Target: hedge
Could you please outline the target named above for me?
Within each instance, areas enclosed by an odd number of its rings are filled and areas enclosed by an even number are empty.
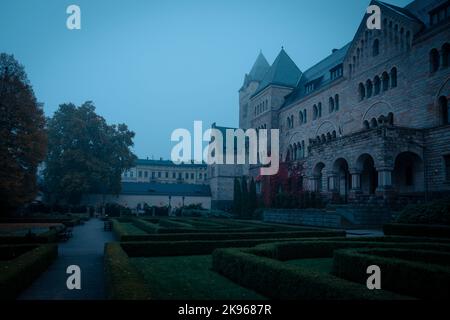
[[[268,256],[281,261],[306,258],[315,258],[332,257],[334,250],[350,248],[402,248],[414,250],[415,249],[442,250],[440,251],[450,252],[450,243],[428,243],[414,242],[410,243],[406,242],[394,242],[372,241],[366,238],[359,241],[350,241],[346,240],[338,241],[332,239],[326,240],[317,239],[309,241],[306,239],[302,241],[275,243],[265,246],[264,256]]]
[[[368,266],[373,265],[379,266],[381,270],[381,287],[398,293],[426,299],[448,299],[450,296],[450,269],[449,264],[450,258],[450,254],[436,251],[416,250],[386,249],[348,249],[334,251],[333,268],[333,273],[338,276],[349,280],[365,284],[368,276],[366,272]]]
[[[148,233],[153,234],[159,233],[158,232],[160,228],[157,224],[147,221],[140,219],[133,219],[132,223],[137,227],[143,230]]]
[[[218,249],[213,252],[213,269],[240,285],[251,289],[272,299],[291,300],[305,299],[312,300],[348,300],[352,299],[363,300],[373,299],[380,300],[406,299],[409,297],[404,297],[396,294],[380,290],[369,291],[365,286],[342,279],[330,274],[317,273],[305,270],[279,261],[264,257],[257,256],[243,250],[235,249]]]
[[[191,233],[169,234],[160,234],[138,235],[121,234],[120,240],[125,242],[128,241],[199,241],[212,240],[216,241],[225,240],[234,240],[257,239],[271,239],[275,241],[278,239],[285,239],[289,238],[292,239],[318,237],[340,237],[345,236],[345,231],[298,231],[296,232],[246,232],[240,233],[236,232],[224,233]]]
[[[40,274],[46,270],[57,256],[58,254],[57,245],[53,244],[45,244],[47,245],[33,246],[28,245],[15,247],[9,246],[6,250],[4,246],[0,246],[0,251],[5,250],[11,251],[12,250],[17,250],[16,253],[22,250],[27,251],[12,260],[4,261],[0,264],[0,299],[3,300],[7,299],[11,300],[16,298],[22,290],[29,286]]]
[[[438,225],[413,224],[400,224],[395,223],[391,224],[384,224],[383,229],[385,235],[391,235],[414,236],[434,237],[443,238],[450,238],[450,226]]]
[[[179,241],[139,241],[121,242],[122,248],[126,251],[129,256],[137,257],[160,256],[173,256],[202,255],[211,254],[215,248],[248,247],[252,247],[261,244],[277,241],[281,242],[284,241],[298,241],[302,239],[298,238],[275,239],[269,238],[261,238],[259,239],[243,239],[221,240],[201,240]]]
[[[105,246],[105,254],[104,258],[105,264],[105,287],[107,298],[115,300],[124,300],[128,299],[133,300],[147,300],[151,298],[150,292],[145,283],[143,278],[130,262],[127,255],[118,243],[107,243]]]
[[[19,244],[42,243],[53,243],[58,241],[58,231],[56,230],[50,230],[43,233],[36,235],[29,236],[25,235],[17,236],[12,235],[10,236],[0,236],[0,244]]]

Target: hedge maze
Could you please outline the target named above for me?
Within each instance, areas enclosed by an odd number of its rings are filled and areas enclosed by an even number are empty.
[[[113,220],[113,229],[120,241],[105,246],[105,266],[108,299],[195,299],[236,299],[240,300],[275,299],[291,300],[302,299],[384,300],[445,299],[450,297],[450,238],[420,237],[416,234],[430,235],[429,230],[421,233],[416,227],[408,231],[402,226],[388,226],[390,236],[369,238],[346,238],[343,231],[238,220],[189,218],[123,218]],[[381,268],[381,290],[368,290],[366,283],[368,276],[367,267],[375,264]]]

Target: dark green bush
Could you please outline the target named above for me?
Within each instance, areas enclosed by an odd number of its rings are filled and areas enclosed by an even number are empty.
[[[359,300],[376,299],[380,299],[389,300],[406,298],[399,295],[379,290],[369,291],[365,286],[355,283],[350,282],[332,275],[313,272],[272,259],[264,257],[257,256],[243,250],[233,249],[218,249],[213,252],[213,269],[242,286],[252,289],[272,299],[289,300],[307,299],[308,300],[328,300],[333,299],[344,300],[355,299]]]
[[[429,251],[424,250],[380,249],[354,249],[338,250],[334,252],[333,267],[333,273],[340,277],[353,281],[365,284],[367,280],[367,268],[371,265],[377,265],[381,270],[381,286],[386,289],[398,293],[425,299],[448,299],[450,296],[450,254],[447,252]]]
[[[106,293],[108,299],[119,300],[147,300],[151,298],[150,292],[145,283],[143,278],[130,262],[127,255],[118,243],[107,243],[105,246],[105,254],[104,259],[105,263]]]
[[[8,299],[9,300],[15,299],[20,292],[27,287],[44,271],[48,268],[48,267],[58,255],[57,245],[51,244],[46,244],[35,247],[28,251],[23,253],[13,260],[5,261],[0,264],[0,300]],[[24,247],[30,248],[29,244]],[[17,248],[15,250],[21,251],[21,249]]]
[[[409,205],[401,211],[396,221],[397,223],[408,224],[439,224],[450,225],[450,198],[446,198],[433,201],[425,204],[421,204]]]
[[[392,224],[386,224],[382,227],[385,235],[414,236],[423,237],[450,238],[450,226],[439,225],[403,224],[396,223]]]
[[[278,239],[284,239],[288,238],[293,239],[299,238],[322,237],[336,237],[345,236],[345,232],[335,231],[290,231],[286,232],[246,232],[242,233],[236,232],[224,233],[226,232],[218,233],[197,233],[163,234],[133,235],[121,234],[121,241],[200,241],[209,240],[213,241],[228,240],[265,239],[271,239],[275,241]]]
[[[58,241],[58,231],[55,229],[36,235],[32,234],[28,235],[14,236],[0,236],[0,245],[3,244],[19,244],[42,243],[53,243]]]

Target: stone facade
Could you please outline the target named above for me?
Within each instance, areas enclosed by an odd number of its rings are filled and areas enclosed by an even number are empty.
[[[351,42],[306,71],[298,73],[283,48],[272,66],[268,66],[260,55],[239,92],[240,128],[280,129],[280,157],[283,162],[303,164],[304,190],[319,191],[328,199],[344,202],[354,201],[358,202],[376,199],[384,201],[405,198],[421,198],[450,191],[450,118],[449,114],[450,84],[449,54],[450,50],[450,14],[448,1],[436,0],[417,0],[403,8],[376,1],[371,2],[381,8],[382,30],[367,30],[365,17]],[[258,170],[245,167],[242,173],[233,169],[236,175],[240,174],[257,176]],[[228,181],[222,197],[232,198],[232,183]],[[292,81],[298,76],[298,80],[292,86]],[[214,184],[222,184],[219,178]]]

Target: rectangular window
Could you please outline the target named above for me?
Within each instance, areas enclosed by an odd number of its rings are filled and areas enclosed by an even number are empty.
[[[153,180],[155,177],[155,172],[153,172],[151,174]]]
[[[188,179],[189,178],[189,174],[187,173],[185,173],[185,179]]]
[[[148,178],[148,171],[145,171],[144,173],[144,177],[147,178]]]
[[[173,172],[172,177],[174,179],[176,179],[176,172]]]
[[[161,178],[161,172],[158,172],[158,178]]]
[[[165,178],[168,178],[169,177],[169,173],[167,171],[165,174]]]
[[[138,175],[140,179],[142,176],[142,171],[139,170]]]
[[[450,182],[450,155],[446,155],[444,156],[445,168],[445,178],[447,182]]]
[[[191,179],[194,179],[194,173],[191,173]]]

